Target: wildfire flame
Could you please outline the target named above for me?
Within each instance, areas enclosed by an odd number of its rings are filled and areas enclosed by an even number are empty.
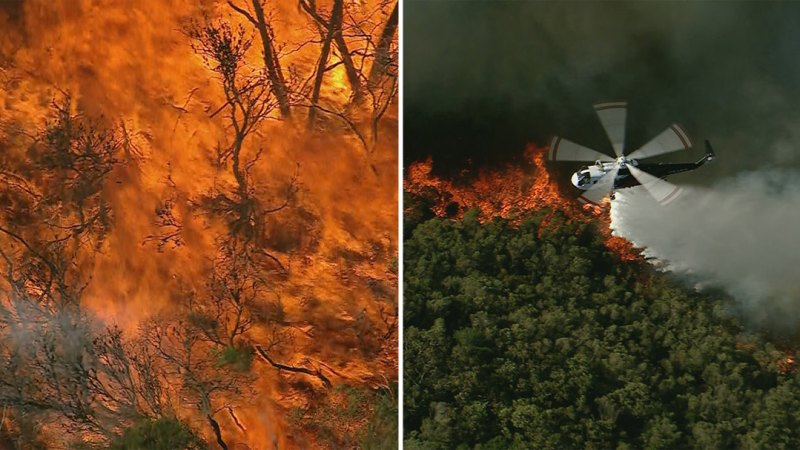
[[[226,104],[224,91],[206,61],[194,51],[187,28],[205,20],[224,20],[260,41],[248,18],[228,7],[230,2],[246,8],[250,1],[66,0],[31,0],[0,4],[0,110],[0,150],[16,161],[26,160],[27,135],[46,127],[53,100],[70,93],[72,114],[99,118],[102,125],[120,131],[126,163],[114,169],[102,190],[114,214],[114,223],[98,254],[82,259],[81,268],[92,280],[83,294],[82,306],[109,323],[117,324],[132,337],[148,319],[165,315],[187,301],[184,292],[203,292],[217,247],[215,236],[226,233],[228,223],[198,210],[203,197],[237,185],[229,164],[217,165],[217,149],[231,141],[231,126],[220,109]],[[319,95],[319,106],[335,113],[319,114],[317,131],[310,131],[297,117],[305,117],[309,108],[297,107],[293,119],[279,120],[277,108],[251,136],[243,148],[244,160],[253,162],[249,176],[264,205],[279,205],[285,191],[292,205],[269,216],[266,228],[266,248],[286,270],[286,275],[269,277],[268,301],[281,307],[280,325],[291,335],[291,345],[275,351],[282,363],[317,370],[334,383],[378,387],[397,379],[396,322],[391,321],[396,307],[397,201],[397,105],[386,89],[355,104],[341,53],[332,45]],[[216,415],[228,439],[253,448],[316,447],[315,438],[289,426],[286,418],[293,407],[308,408],[324,387],[316,378],[256,363],[255,395],[247,405]],[[268,1],[265,13],[271,21],[275,50],[289,82],[310,86],[320,58],[320,27],[292,0]],[[377,0],[346,3],[344,39],[353,50],[353,65],[366,73],[375,56],[356,49],[374,48],[395,4]],[[246,53],[245,65],[256,68],[263,64],[259,44]],[[214,438],[189,404],[182,413],[192,417],[209,440]],[[262,343],[271,330],[254,327],[247,339]],[[319,14],[330,17],[333,2],[317,2]],[[367,35],[361,34],[347,21],[357,20]]]
[[[479,169],[476,174],[465,170],[461,175],[472,180],[464,184],[432,175],[432,159],[411,164],[404,179],[404,189],[408,192],[433,200],[432,210],[437,216],[458,218],[469,209],[478,208],[481,212],[480,219],[486,221],[498,216],[518,223],[532,212],[544,208],[551,208],[565,213],[572,220],[581,221],[598,220],[606,226],[600,228],[605,237],[605,244],[624,260],[636,260],[640,258],[639,253],[628,240],[610,235],[607,203],[605,208],[587,204],[583,205],[565,195],[557,180],[549,172],[546,165],[547,149],[529,145],[524,152],[525,163],[518,165],[510,164],[501,169]]]

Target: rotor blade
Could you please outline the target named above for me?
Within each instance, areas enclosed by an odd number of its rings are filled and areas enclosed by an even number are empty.
[[[595,110],[615,151],[617,157],[622,156],[625,144],[625,131],[627,103],[623,102],[614,102],[612,103],[603,103],[594,105]]]
[[[642,159],[690,148],[692,144],[684,130],[678,124],[673,124],[668,128],[654,138],[643,146],[626,157],[629,159]]]
[[[641,184],[660,204],[665,205],[676,199],[682,191],[682,188],[652,175],[637,168],[628,163],[627,167],[631,173]]]
[[[598,204],[613,191],[615,179],[618,173],[619,167],[617,167],[606,173],[597,183],[583,193],[579,198],[580,202],[587,203]]]
[[[551,141],[549,156],[550,161],[586,161],[609,160],[609,156],[589,148],[557,136]]]

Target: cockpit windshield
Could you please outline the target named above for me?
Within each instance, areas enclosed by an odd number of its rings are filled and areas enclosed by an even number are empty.
[[[586,171],[579,172],[578,180],[578,184],[582,186],[583,185],[587,183],[590,179],[590,173],[587,169]]]

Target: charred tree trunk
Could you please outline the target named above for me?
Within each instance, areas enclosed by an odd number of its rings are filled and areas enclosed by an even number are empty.
[[[342,61],[346,71],[347,77],[353,93],[353,102],[357,104],[360,103],[363,97],[361,86],[361,82],[357,71],[342,34],[341,25],[334,38],[337,46],[341,55]]]
[[[320,91],[323,79],[325,73],[332,40],[337,33],[341,33],[341,27],[343,8],[343,0],[334,0],[333,11],[332,9],[331,17],[326,35],[324,39],[317,68],[312,94],[311,107],[308,118],[308,128],[312,129],[316,119],[317,105],[319,101]]]
[[[221,429],[218,423],[211,415],[212,414],[207,414],[207,419],[214,432],[216,440],[220,447],[224,450],[228,450],[228,446],[223,439],[221,433]]]
[[[372,141],[373,147],[378,141],[379,124],[380,120],[387,110],[391,103],[396,93],[397,85],[397,79],[395,78],[392,82],[389,90],[390,92],[386,97],[382,104],[373,112],[371,127],[372,137]]]
[[[363,96],[362,87],[360,78],[342,33],[341,26],[334,36],[334,41],[341,55],[342,63],[344,65],[349,84],[353,93],[353,103],[359,104]],[[300,5],[306,12],[317,24],[321,30],[329,30],[329,23],[323,18],[319,14],[316,10],[314,4],[306,0],[301,0]]]
[[[390,64],[391,60],[389,53],[392,40],[398,26],[398,1],[395,5],[385,25],[378,44],[376,47],[375,55],[369,77],[369,86],[373,87],[379,83],[381,78],[386,72]]]
[[[231,157],[232,161],[232,170],[238,185],[238,192],[242,200],[247,196],[248,191],[247,182],[247,178],[241,169],[241,160],[240,162],[242,144],[246,136],[237,131],[237,134],[233,152]]]
[[[290,117],[290,107],[286,85],[274,47],[272,40],[272,33],[270,25],[266,21],[260,0],[252,0],[253,5],[256,15],[257,25],[263,45],[264,58],[269,80],[272,86],[279,104],[279,108],[283,117]]]

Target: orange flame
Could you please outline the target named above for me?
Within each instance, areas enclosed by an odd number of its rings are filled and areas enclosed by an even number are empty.
[[[472,177],[470,182],[462,184],[432,175],[432,159],[411,164],[404,181],[404,189],[409,192],[435,201],[431,209],[437,216],[458,218],[471,208],[478,208],[481,212],[481,220],[491,220],[494,216],[519,222],[532,212],[544,208],[551,208],[566,213],[571,220],[581,221],[598,220],[607,226],[601,227],[606,245],[624,260],[635,260],[640,258],[639,253],[626,239],[612,236],[608,227],[610,219],[607,213],[607,201],[605,208],[591,205],[582,205],[563,194],[559,183],[549,172],[546,165],[547,149],[529,145],[524,153],[526,163],[521,165],[508,165],[498,170],[478,170],[476,174],[466,170],[461,175],[465,178]]]
[[[791,374],[797,371],[797,367],[795,359],[792,355],[787,355],[782,358],[778,360],[777,365],[779,372],[784,375]]]
[[[215,149],[230,133],[222,115],[211,116],[224,102],[223,91],[200,57],[193,53],[184,29],[189,22],[215,16],[250,27],[245,18],[232,12],[224,0],[132,0],[112,1],[78,0],[31,0],[0,7],[0,29],[16,31],[0,34],[0,138],[6,126],[28,130],[42,129],[52,99],[62,90],[71,92],[77,113],[102,117],[105,124],[125,131],[126,149],[136,162],[117,169],[105,189],[115,214],[115,224],[99,256],[86,269],[93,279],[84,296],[84,305],[132,334],[144,320],[171,309],[181,302],[181,282],[200,290],[209,265],[206,257],[215,253],[213,234],[224,227],[220,222],[192,211],[197,198],[218,186],[235,183],[228,168],[215,167]],[[280,356],[284,362],[320,366],[335,382],[374,387],[397,379],[397,333],[384,342],[379,338],[394,325],[384,319],[396,301],[397,205],[397,103],[392,101],[379,124],[381,140],[369,150],[344,126],[328,125],[326,133],[312,134],[292,121],[266,121],[246,150],[249,159],[263,148],[263,157],[253,168],[252,177],[267,192],[280,192],[298,170],[297,206],[271,216],[270,249],[290,271],[285,280],[274,280],[277,300],[285,310],[284,324],[293,331],[294,347]],[[316,444],[299,430],[290,430],[286,418],[289,409],[314,401],[303,377],[258,364],[257,396],[253,404],[218,420],[238,441],[253,448],[290,447]],[[270,2],[278,54],[288,74],[309,78],[317,63],[319,34],[315,25],[293,0]],[[155,212],[168,199],[174,200],[176,217],[182,224],[182,245],[159,252],[146,239],[157,230]],[[344,109],[349,101],[349,85],[338,55],[333,51],[320,96],[331,109]],[[347,3],[350,12],[366,17],[364,27],[378,33],[391,5],[378,0]],[[345,35],[353,48],[377,36]],[[259,65],[262,57],[255,45],[247,56],[248,64]],[[367,55],[354,51],[355,66],[368,67]],[[370,120],[369,114],[352,113],[356,127]],[[266,330],[254,330],[250,338],[257,341]],[[319,2],[318,8],[330,10],[329,2]]]

